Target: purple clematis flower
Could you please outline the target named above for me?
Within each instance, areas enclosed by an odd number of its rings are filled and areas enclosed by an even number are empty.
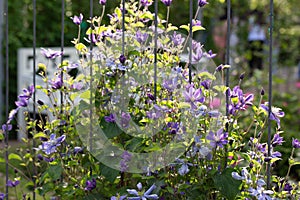
[[[192,21],[192,25],[193,27],[196,26],[201,26],[202,25],[201,21],[196,19],[197,20],[193,19]]]
[[[150,119],[154,119],[155,120],[160,118],[163,114],[163,109],[159,106],[155,104],[153,109],[149,111],[146,112],[146,116]]]
[[[177,122],[169,122],[168,121],[167,126],[169,129],[168,133],[169,132],[171,134],[176,134],[179,130],[179,123]]]
[[[93,180],[87,180],[86,182],[86,186],[85,189],[84,187],[85,191],[90,191],[96,188],[96,179],[94,178],[91,179]]]
[[[170,6],[172,2],[172,0],[161,0],[163,4],[164,3],[166,6]]]
[[[209,50],[208,52],[204,54],[207,58],[213,58],[218,54],[213,53],[212,50]]]
[[[120,171],[123,172],[127,171],[129,167],[128,163],[131,161],[132,156],[128,151],[124,151],[121,156],[122,160],[120,162]]]
[[[185,39],[180,35],[182,34],[176,34],[176,33],[175,31],[171,37],[172,43],[173,41],[174,46],[177,46],[182,45]]]
[[[81,12],[79,16],[74,15],[76,16],[70,18],[74,21],[72,22],[76,24],[76,25],[80,25],[81,24],[83,19],[83,14],[82,16]]]
[[[203,7],[207,4],[208,4],[207,0],[198,0],[198,5],[199,7]]]
[[[15,102],[15,103],[19,109],[20,106],[21,107],[26,107],[28,104],[29,100],[34,92],[34,86],[33,85],[29,86],[27,89],[23,89],[23,93],[18,96],[18,101]]]
[[[115,122],[116,120],[115,115],[113,114],[108,115],[110,116],[105,116],[104,118],[106,122],[111,123]]]
[[[140,4],[141,2],[142,6],[147,7],[152,5],[153,1],[151,0],[140,0]]]
[[[272,198],[268,195],[273,194],[273,191],[269,190],[265,190],[263,186],[267,185],[266,184],[264,180],[260,179],[257,182],[257,188],[255,189],[251,187],[250,187],[248,191],[250,192],[250,195],[255,197],[260,200],[272,200]]]
[[[149,35],[146,33],[142,33],[142,32],[138,30],[136,33],[136,40],[141,44],[145,42],[148,38]]]
[[[9,187],[17,187],[15,186],[19,185],[20,181],[18,180],[14,181],[8,180],[7,184],[5,184]]]
[[[272,146],[274,147],[278,145],[282,145],[283,141],[284,143],[283,137],[281,137],[279,133],[276,133],[273,138],[272,142]]]
[[[300,148],[300,141],[298,139],[294,139],[293,137],[292,144],[293,148]]]
[[[199,87],[199,89],[195,89],[193,85],[188,85],[187,89],[185,90],[183,95],[184,95],[186,102],[190,103],[192,109],[196,109],[197,108],[196,104],[197,102],[202,103],[203,103],[205,99],[202,95],[202,91]]]
[[[4,193],[0,193],[0,200],[4,200],[6,195]]]
[[[131,119],[131,117],[129,113],[123,112],[122,111],[121,117],[121,121],[120,121],[122,129],[123,128],[128,128],[129,127],[129,123]]]
[[[232,91],[229,89],[228,88],[227,93],[230,99],[229,105],[228,106],[229,114],[236,115],[239,110],[246,110],[247,106],[252,105],[253,98],[254,98],[253,94],[248,94],[250,95],[245,96],[239,86],[235,86]]]
[[[228,142],[228,132],[225,132],[225,134],[222,127],[221,129],[220,129],[215,133],[211,131],[209,133],[206,138],[208,140],[210,140],[210,145],[214,148],[216,148],[218,146],[221,148],[223,148],[223,145],[226,145]]]
[[[273,120],[277,122],[278,128],[280,128],[280,119],[278,118],[284,117],[285,113],[281,110],[281,108],[272,107],[271,110],[270,115],[269,119],[270,117],[270,120]],[[260,106],[268,115],[269,111],[269,106],[267,101],[265,104],[261,104]]]
[[[134,197],[127,197],[128,200],[140,200],[155,199],[159,199],[158,195],[156,194],[151,194],[154,189],[156,188],[155,184],[152,185],[147,191],[142,194],[139,192],[137,192],[142,190],[142,184],[139,182],[137,185],[138,191],[134,189],[127,189],[127,192],[130,194],[136,196]]]
[[[203,56],[203,53],[202,48],[204,46],[199,43],[201,42],[192,41],[192,64],[195,64],[199,62]]]
[[[52,154],[52,153],[56,152],[56,147],[60,146],[63,141],[64,141],[66,137],[67,136],[63,135],[59,137],[57,139],[55,134],[51,134],[49,140],[42,143],[42,145],[40,145],[38,149],[42,150],[44,152],[48,155]]]
[[[128,195],[119,196],[117,193],[117,196],[112,196],[110,200],[125,200],[127,196]]]
[[[3,124],[2,127],[2,131],[4,132],[13,130],[12,129],[12,125],[10,124]]]
[[[61,75],[60,74],[53,80],[49,81],[51,85],[52,88],[55,89],[60,89],[63,85],[63,80],[61,79]]]
[[[60,51],[55,51],[51,49],[47,49],[41,48],[41,53],[48,59],[56,59],[54,58],[58,57],[62,55],[62,52]]]
[[[7,124],[10,124],[12,120],[17,113],[20,108],[18,106],[17,108],[10,111],[8,118]]]
[[[99,0],[99,4],[104,5],[106,4],[106,0]]]

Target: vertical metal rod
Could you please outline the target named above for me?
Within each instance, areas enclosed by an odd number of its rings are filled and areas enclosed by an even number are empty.
[[[231,0],[227,0],[227,25],[226,42],[226,46],[225,63],[228,65],[230,65],[230,44],[231,26]],[[231,69],[227,68],[225,70],[225,83],[226,87],[229,87],[229,82],[230,70]],[[229,95],[226,91],[226,116],[230,115],[229,114],[229,106],[228,108],[229,102]],[[226,157],[225,155],[224,170],[227,166],[227,162],[228,152],[227,146],[225,147]],[[228,122],[225,127],[225,128],[228,133]]]
[[[125,6],[125,0],[123,0],[122,3],[122,8],[123,6],[122,13],[122,55],[124,55],[125,51],[125,11],[126,13]]]
[[[64,0],[62,0],[61,11],[61,65],[62,69],[60,75],[61,81],[63,84],[63,76],[64,78],[63,69],[64,52],[64,29],[65,23],[64,25],[65,21],[64,23],[65,4]],[[61,103],[60,101],[61,107],[60,112],[61,116],[63,112],[63,92],[61,89],[60,94],[61,99],[60,97]]]
[[[36,118],[36,91],[35,93],[36,87],[36,0],[33,0],[33,85],[34,89],[33,96],[33,119],[35,122]],[[35,192],[36,186],[36,173],[35,156],[33,153],[33,175],[32,179],[34,187],[33,190],[33,200],[37,199],[36,198],[36,194]],[[33,138],[32,143],[34,149],[35,147],[35,141]]]
[[[90,102],[90,109],[89,113],[90,117],[89,136],[89,140],[90,150],[92,153],[93,148],[93,144],[92,140],[93,134],[93,97],[93,76],[92,78],[93,72],[93,60],[92,62],[93,56],[93,46],[94,38],[93,40],[94,35],[93,30],[93,0],[90,0],[89,5],[90,3],[90,11],[89,16],[91,21],[90,26],[91,31],[90,40],[90,58],[89,56],[90,64]],[[90,175],[91,177],[93,172],[92,167],[90,167]]]
[[[193,12],[193,0],[188,1],[190,2],[189,9],[189,20],[190,24],[189,29],[189,50],[190,48],[189,57],[189,83],[193,82],[192,81],[192,53],[193,55],[192,46],[193,35],[192,28]]]
[[[6,88],[5,93],[6,93],[5,97],[5,101],[6,109],[5,108],[6,115],[6,119],[8,119],[9,92],[9,40],[9,31],[8,8],[8,0],[6,0],[5,3],[5,9],[4,13],[5,17],[5,37],[6,55],[6,71],[5,78]],[[9,137],[8,133],[9,133],[7,125],[6,124],[5,139],[5,158],[6,182],[6,199],[8,200],[8,196],[9,188],[7,184],[8,182],[9,177],[8,170],[8,135]]]
[[[225,63],[229,65],[230,65],[230,44],[231,26],[231,14],[230,16],[231,10],[231,0],[227,0],[227,25],[226,42],[226,50]],[[228,88],[229,85],[229,68],[227,68],[226,71],[225,83]],[[229,102],[229,98],[227,92],[226,95],[226,106]],[[226,115],[228,115],[228,106],[227,105],[226,107]]]
[[[273,61],[272,57],[273,51],[273,16],[274,12],[273,5],[273,0],[270,0],[270,14],[269,18],[270,22],[269,27],[269,92],[268,103],[269,101],[268,110],[269,108],[268,115],[268,138],[267,142],[268,146],[268,157],[272,156],[271,155],[271,122],[270,118],[272,110],[272,79]],[[270,160],[267,165],[267,188],[270,189],[271,189],[271,172],[270,167],[271,169],[271,165]]]
[[[157,45],[158,35],[158,29],[157,31],[158,27],[158,0],[155,0],[155,14],[154,23],[155,27],[154,36],[154,100],[156,103],[157,95],[157,49],[158,43]]]
[[[63,83],[64,75],[64,68],[63,64],[64,58],[64,28],[65,24],[64,20],[65,6],[65,2],[66,1],[62,0],[61,4],[61,67],[60,78],[61,83]],[[63,94],[64,94],[63,92],[64,88],[63,87],[61,91],[60,89],[60,116],[62,120],[63,110],[63,103],[64,99]],[[63,135],[63,128],[61,128],[60,131],[60,135]],[[63,182],[63,174],[61,174],[60,181]],[[63,147],[64,146],[61,146],[61,150]]]

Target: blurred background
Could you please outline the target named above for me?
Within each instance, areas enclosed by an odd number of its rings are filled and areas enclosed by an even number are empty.
[[[286,153],[283,157],[283,161],[278,164],[276,172],[283,176],[282,171],[286,171],[286,164],[291,148],[291,138],[300,136],[300,64],[300,23],[299,0],[292,0],[284,1],[274,0],[274,7],[273,72],[274,83],[273,81],[274,104],[283,109],[286,115],[282,120],[282,127],[286,141],[280,150]],[[241,73],[245,73],[243,88],[249,92],[259,93],[262,87],[267,91],[268,85],[268,70],[269,0],[232,0],[230,47],[231,51],[231,68],[230,85],[234,86],[237,82]],[[17,52],[19,48],[32,47],[33,35],[32,27],[33,23],[33,9],[31,0],[8,0],[9,12],[9,64],[10,82],[9,111],[15,107],[14,103],[17,97]],[[224,59],[226,43],[226,0],[209,0],[209,5],[200,11],[199,19],[207,30],[201,31],[194,35],[195,39],[203,43],[207,51],[211,50],[219,55],[215,59],[216,65],[224,63]],[[37,1],[37,47],[56,47],[60,47],[61,37],[61,0],[52,0],[50,1]],[[72,46],[71,40],[77,35],[77,27],[69,17],[83,13],[85,21],[89,13],[89,1],[77,0],[65,0],[65,47]],[[187,24],[189,19],[189,0],[173,0],[170,15],[170,22],[175,25]],[[5,83],[4,79],[5,65],[4,17],[2,14],[0,20],[1,25],[0,32],[1,47],[0,51],[0,102],[4,102]],[[108,0],[106,13],[111,13],[115,6],[120,2]],[[102,7],[98,5],[99,0],[94,0],[94,15],[101,15]],[[5,103],[0,103],[1,114],[0,118],[1,124],[5,123]],[[159,3],[159,16],[164,19],[166,15],[166,7]],[[294,167],[291,172],[297,181],[300,177],[300,168]],[[88,27],[88,23],[81,23],[82,34]],[[11,131],[10,140],[16,140],[17,134]],[[1,0],[0,10],[3,14],[4,5],[3,0]],[[103,21],[108,22],[108,18],[106,15]],[[195,2],[195,13],[197,7]],[[255,31],[260,32],[255,35]],[[259,46],[250,46],[254,44]],[[267,95],[264,100],[267,101]]]

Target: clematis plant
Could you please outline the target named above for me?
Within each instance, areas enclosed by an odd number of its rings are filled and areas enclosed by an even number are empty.
[[[272,174],[271,183],[268,183],[267,170],[281,160],[283,152],[278,152],[277,147],[283,144],[285,133],[281,130],[280,119],[285,113],[279,108],[272,108],[270,120],[275,120],[270,145],[266,139],[269,109],[263,93],[257,97],[239,85],[228,87],[224,85],[224,74],[229,65],[214,66],[212,59],[217,55],[210,50],[206,52],[203,45],[198,41],[192,40],[177,30],[188,33],[190,24],[177,27],[168,22],[172,0],[162,0],[162,4],[168,9],[166,20],[160,18],[155,29],[154,14],[151,10],[152,0],[126,1],[125,10],[125,21],[122,20],[122,4],[109,14],[109,24],[102,23],[107,1],[100,0],[98,5],[103,8],[103,13],[88,20],[92,27],[87,30],[82,41],[78,34],[73,41],[78,57],[76,62],[64,61],[56,66],[58,71],[50,77],[47,73],[41,74],[44,84],[25,88],[16,101],[16,108],[12,110],[7,121],[2,127],[4,133],[11,131],[11,122],[19,111],[25,116],[27,126],[23,133],[29,137],[23,139],[30,149],[13,153],[8,158],[22,161],[15,168],[25,169],[20,180],[36,186],[35,192],[46,199],[51,196],[63,199],[196,199],[296,199],[300,197],[299,184],[294,183],[289,176],[291,167],[300,164],[296,159],[294,153],[300,146],[298,138],[292,140],[293,151],[290,157],[289,170],[284,178]],[[42,49],[44,56],[50,60],[62,56],[61,52]],[[196,15],[191,25],[193,32],[205,30]],[[32,102],[34,92],[39,92],[50,98],[48,102],[38,101]],[[85,16],[81,15],[70,18],[79,29]],[[37,109],[36,115],[32,117],[25,109],[34,103]],[[198,0],[198,9],[209,9],[208,1]],[[80,72],[75,76],[68,75],[69,69],[76,69]],[[17,187],[19,183],[11,181],[7,184]],[[244,80],[244,73],[240,78],[240,82]],[[29,193],[24,193],[25,197],[30,197]],[[4,198],[5,194],[0,194],[0,198]],[[48,66],[44,64],[46,72]]]

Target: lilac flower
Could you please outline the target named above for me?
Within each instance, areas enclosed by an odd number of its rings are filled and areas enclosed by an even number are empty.
[[[17,187],[15,186],[19,185],[20,181],[18,180],[14,181],[8,180],[7,184],[5,184],[9,187]]]
[[[62,55],[62,52],[60,51],[55,51],[51,49],[47,49],[41,48],[41,53],[48,59],[56,59],[54,58],[58,57]]]
[[[86,186],[85,189],[84,187],[85,191],[90,191],[96,188],[96,179],[94,178],[91,179],[93,180],[87,180],[86,182]]]
[[[300,141],[298,139],[294,139],[293,137],[292,144],[293,148],[300,148]]]
[[[269,119],[272,120],[276,121],[278,126],[279,129],[280,127],[280,119],[278,119],[282,117],[286,114],[281,110],[281,108],[272,107],[271,110]],[[269,109],[268,102],[264,103],[266,104],[261,104],[260,106],[267,114],[269,113]]]
[[[136,39],[140,44],[145,43],[145,42],[148,38],[149,35],[146,33],[142,33],[139,29],[136,33]]]
[[[132,189],[127,189],[127,192],[130,194],[136,196],[134,197],[127,197],[128,200],[140,200],[155,199],[159,199],[158,195],[156,194],[151,194],[154,189],[156,188],[155,184],[152,185],[147,191],[142,194],[143,193],[139,192],[138,191],[142,191],[142,184],[139,182],[137,185],[138,190]]]
[[[147,7],[151,5],[152,5],[153,1],[151,0],[140,0],[140,4],[141,2],[142,6]]]
[[[218,146],[222,148],[223,148],[223,145],[226,145],[228,142],[228,134],[226,131],[225,134],[222,127],[221,129],[220,129],[215,133],[211,131],[209,133],[206,138],[208,140],[210,140],[210,145],[214,148],[216,148]]]
[[[82,16],[81,12],[79,16],[74,15],[76,16],[70,18],[74,21],[72,22],[76,24],[76,25],[80,25],[81,24],[83,19],[83,14]]]
[[[121,117],[121,121],[120,121],[122,129],[123,128],[128,128],[129,127],[129,123],[131,119],[131,117],[129,113],[123,112],[122,111]]]
[[[170,6],[172,2],[172,0],[161,0],[163,4],[164,3],[166,6]]]
[[[52,153],[56,152],[56,147],[60,146],[63,141],[64,141],[66,137],[67,136],[63,135],[59,137],[57,139],[55,134],[51,134],[49,140],[42,143],[42,145],[40,145],[38,149],[42,150],[44,152],[48,155],[50,155]]]
[[[99,4],[104,5],[106,4],[106,0],[99,0]]]
[[[177,46],[182,45],[185,39],[180,35],[182,34],[176,34],[176,33],[175,31],[171,37],[172,43],[173,41],[174,46]]]
[[[109,123],[114,123],[116,120],[115,115],[111,113],[109,116],[104,116],[105,121]]]
[[[199,7],[203,7],[207,4],[208,4],[207,0],[198,0],[198,3]]]
[[[228,88],[227,93],[230,99],[229,106],[228,104],[229,113],[233,115],[238,114],[236,113],[240,110],[246,110],[246,108],[247,106],[252,105],[253,98],[254,98],[253,94],[250,94],[246,96],[244,96],[243,91],[238,87],[240,86],[235,86],[232,91],[229,89]]]
[[[184,94],[183,94],[185,98],[185,101],[191,104],[191,108],[194,109],[198,108],[197,107],[196,104],[197,102],[202,103],[203,103],[205,99],[202,95],[202,91],[199,87],[199,89],[195,89],[194,86],[195,85],[188,85],[186,91],[184,91]]]
[[[177,87],[178,85],[178,78],[176,77],[172,78],[171,78],[163,80],[163,82],[162,86],[170,92],[174,91]]]
[[[272,146],[274,147],[278,145],[283,145],[281,144],[285,141],[283,141],[283,137],[280,136],[279,133],[276,133],[273,138],[272,142]]]
[[[212,50],[209,50],[208,52],[204,54],[207,58],[213,58],[218,54],[213,53]]]
[[[61,75],[59,74],[54,80],[50,80],[49,83],[50,83],[52,88],[55,89],[60,89],[63,85],[63,80],[61,79]]]
[[[70,87],[70,89],[79,91],[80,90],[84,87],[84,84],[81,82],[77,82],[73,83]]]
[[[129,152],[125,151],[124,151],[121,156],[122,160],[120,162],[120,171],[123,172],[127,171],[129,167],[128,163],[131,161],[132,156]]]

